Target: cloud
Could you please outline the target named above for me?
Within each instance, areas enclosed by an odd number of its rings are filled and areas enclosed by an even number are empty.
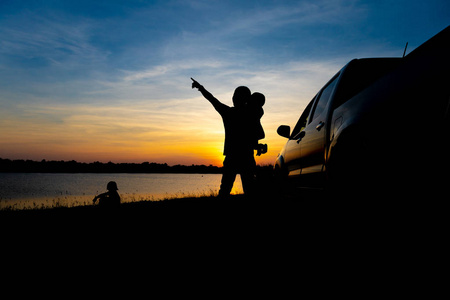
[[[0,35],[2,42],[0,54],[18,57],[29,60],[39,58],[44,59],[47,64],[52,65],[64,65],[83,62],[85,64],[103,60],[107,53],[93,46],[90,42],[90,33],[93,25],[92,21],[84,18],[73,21],[67,20],[66,16],[61,17],[53,16],[43,16],[31,12],[27,12],[8,20],[4,20]]]
[[[339,24],[348,22],[344,16],[353,15],[358,15],[352,2],[334,1],[300,1],[289,5],[284,3],[278,6],[268,6],[249,11],[249,13],[240,13],[236,19],[236,14],[232,14],[226,20],[227,26],[223,26],[225,35],[234,35],[242,33],[253,35],[260,35],[269,33],[276,29],[287,26],[311,26],[321,24]],[[358,9],[359,14],[362,9]]]
[[[190,71],[198,69],[216,69],[225,67],[224,63],[217,60],[194,60],[186,61],[172,61],[168,64],[151,66],[150,68],[144,70],[130,71],[124,71],[125,75],[123,78],[124,81],[139,81],[148,79],[159,78],[177,75],[181,72]]]

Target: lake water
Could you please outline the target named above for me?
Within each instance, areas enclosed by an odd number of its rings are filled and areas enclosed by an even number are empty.
[[[168,198],[209,195],[217,194],[220,186],[221,174],[135,174],[113,173],[106,174],[84,173],[69,174],[51,173],[0,173],[0,209],[11,208],[17,209],[43,207],[91,205],[94,196],[107,191],[106,186],[109,181],[116,181],[122,201],[122,203],[144,200],[160,200]],[[240,177],[238,174],[232,193],[237,194],[243,193]]]

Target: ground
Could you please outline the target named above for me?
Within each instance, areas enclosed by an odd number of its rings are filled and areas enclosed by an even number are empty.
[[[144,201],[122,204],[119,209],[112,211],[104,211],[97,206],[92,206],[14,211],[0,211],[1,222],[7,225],[16,224],[36,224],[58,222],[72,225],[79,224],[95,223],[106,219],[111,224],[140,223],[158,227],[164,225],[168,228],[180,225],[185,228],[192,226],[210,226],[223,227],[256,226],[276,228],[285,231],[294,228],[302,229],[312,226],[336,228],[336,225],[357,228],[364,224],[370,227],[379,227],[400,222],[409,222],[419,214],[428,219],[434,213],[432,202],[421,197],[417,200],[400,198],[393,193],[380,195],[369,193],[354,195],[350,197],[343,195],[338,196],[322,191],[300,190],[290,194],[282,194],[270,192],[262,193],[258,196],[251,198],[241,195],[237,195],[224,199],[213,197],[186,198],[158,201]]]
[[[57,208],[44,210],[0,212],[1,244],[0,251],[4,262],[13,262],[11,271],[5,271],[5,275],[19,273],[18,279],[31,270],[53,274],[64,282],[68,278],[60,274],[81,274],[79,280],[85,284],[97,286],[100,278],[111,276],[122,281],[137,274],[153,292],[163,282],[165,291],[179,291],[180,281],[190,288],[183,288],[183,293],[213,291],[217,295],[237,289],[242,293],[242,286],[252,295],[258,294],[284,298],[283,292],[303,294],[303,288],[313,283],[315,293],[331,289],[333,293],[370,294],[392,286],[399,288],[403,279],[422,287],[424,274],[435,282],[440,282],[430,267],[441,265],[446,233],[445,220],[438,205],[428,199],[401,201],[396,197],[376,198],[370,193],[353,198],[336,198],[322,191],[298,191],[296,195],[279,195],[271,193],[252,199],[239,195],[224,199],[213,197],[178,199],[155,202],[142,202],[123,204],[117,211],[103,211],[95,207]],[[149,273],[160,281],[150,280],[146,279]],[[86,281],[86,276],[93,277],[92,281]],[[416,287],[402,289],[417,291]],[[20,278],[20,285],[27,284]],[[78,281],[73,281],[72,285],[79,285]]]

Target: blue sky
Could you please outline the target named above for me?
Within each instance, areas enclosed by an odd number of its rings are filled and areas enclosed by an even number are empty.
[[[187,1],[10,1],[0,0],[0,158],[57,159],[87,161],[151,161],[175,163],[219,163],[223,139],[223,128],[220,118],[213,109],[190,85],[190,77],[194,77],[222,101],[231,106],[231,94],[236,86],[245,85],[266,95],[265,114],[262,121],[271,151],[259,162],[270,163],[285,140],[274,133],[279,124],[293,125],[307,103],[327,80],[352,58],[388,56],[402,56],[405,43],[409,42],[407,53],[446,27],[450,25],[450,1],[415,1],[321,1]]]

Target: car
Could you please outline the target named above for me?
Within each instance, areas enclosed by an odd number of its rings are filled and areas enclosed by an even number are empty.
[[[358,187],[374,189],[404,186],[398,182],[417,183],[426,178],[429,185],[443,180],[440,175],[430,178],[429,174],[447,172],[449,164],[448,156],[444,150],[449,141],[450,67],[450,26],[403,58],[376,58],[354,59],[339,70],[317,93],[302,112],[297,123],[292,129],[287,125],[281,125],[276,132],[287,140],[274,165],[274,170],[278,181],[297,187],[346,190]]]

